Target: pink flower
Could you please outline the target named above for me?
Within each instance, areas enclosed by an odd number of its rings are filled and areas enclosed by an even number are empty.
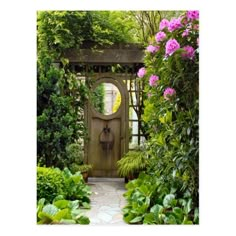
[[[163,30],[164,28],[168,27],[169,23],[170,22],[166,19],[164,19],[160,22],[159,29],[159,30]]]
[[[166,55],[169,56],[167,55],[172,55],[176,50],[180,48],[180,44],[178,43],[176,39],[171,39],[169,40],[168,40],[165,47],[166,51]]]
[[[182,27],[183,26],[181,22],[181,19],[179,18],[176,18],[172,19],[169,23],[168,28],[169,32],[173,32],[173,31]]]
[[[187,29],[185,30],[184,31],[182,34],[182,37],[185,37],[189,35],[189,29]]]
[[[187,16],[188,20],[195,20],[199,19],[199,11],[197,10],[193,10],[195,11],[187,11]]]
[[[163,32],[161,31],[157,33],[155,37],[156,41],[159,42],[166,38],[166,34]]]
[[[148,97],[149,99],[152,95],[151,91],[150,93],[149,91],[147,95]]]
[[[192,59],[194,58],[195,51],[194,48],[188,45],[182,48],[186,51],[182,53],[182,57]]]
[[[149,45],[146,49],[148,52],[153,53],[157,52],[160,48],[161,47],[157,46]]]
[[[159,77],[155,75],[151,75],[149,81],[149,85],[152,86],[157,86],[157,82],[159,79]]]
[[[197,44],[199,47],[199,38],[197,38]]]
[[[146,69],[143,67],[141,68],[140,68],[137,74],[137,75],[139,78],[143,78],[146,73]]]
[[[175,89],[169,87],[165,89],[164,93],[164,97],[166,100],[170,100],[170,98],[176,94],[176,93]]]

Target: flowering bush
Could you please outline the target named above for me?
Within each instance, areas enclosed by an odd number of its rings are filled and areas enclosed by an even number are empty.
[[[157,187],[151,191],[153,198],[147,209],[145,207],[145,213],[133,215],[136,210],[133,206],[129,205],[125,209],[125,221],[131,223],[162,224],[186,224],[193,223],[198,224],[198,158],[199,152],[198,127],[199,107],[198,109],[199,57],[199,21],[199,11],[188,11],[177,18],[168,20],[163,18],[159,26],[160,31],[156,33],[151,44],[153,46],[158,46],[159,50],[150,54],[147,52],[145,56],[145,65],[139,78],[146,84],[145,89],[147,99],[144,101],[145,109],[142,118],[149,130],[149,139],[146,144],[149,155],[149,166],[146,173],[152,179],[156,178]],[[128,195],[127,200],[131,197],[139,194],[138,189],[132,189],[132,196]],[[177,211],[185,212],[184,220],[178,218]],[[166,204],[166,199],[169,199],[170,204]],[[166,206],[168,215],[164,210]],[[128,194],[130,190],[128,186]]]
[[[158,79],[159,81],[159,77],[155,75],[151,75],[151,78],[150,76],[149,82],[150,86],[156,86],[157,84]]]
[[[146,69],[143,67],[141,68],[140,68],[137,74],[137,75],[139,78],[143,78],[146,73]]]
[[[158,51],[159,50],[159,46],[154,46],[150,45],[147,47],[147,51],[151,53],[154,53]]]

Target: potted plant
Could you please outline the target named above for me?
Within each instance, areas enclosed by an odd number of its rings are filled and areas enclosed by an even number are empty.
[[[117,161],[118,170],[118,174],[123,177],[124,177],[128,180],[131,180],[138,177],[139,172],[143,170],[147,167],[147,158],[143,152],[137,150],[135,151],[130,151],[123,156],[119,161]]]

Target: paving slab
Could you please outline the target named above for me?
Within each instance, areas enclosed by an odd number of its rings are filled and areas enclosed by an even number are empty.
[[[90,220],[90,225],[118,225],[129,226],[123,220],[122,208],[125,206],[126,202],[124,196],[123,198],[123,193],[126,192],[125,186],[125,182],[123,178],[96,178],[88,177],[88,184],[91,188],[92,193],[90,197],[91,201],[91,209],[83,213],[88,216]]]

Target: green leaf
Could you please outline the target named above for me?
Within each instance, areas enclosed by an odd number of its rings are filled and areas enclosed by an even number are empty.
[[[163,206],[167,208],[171,207],[176,204],[175,195],[173,194],[169,194],[167,195],[166,195],[163,201]]]
[[[197,208],[195,208],[194,213],[194,220],[193,220],[195,224],[199,224],[199,209]]]
[[[154,224],[155,222],[154,215],[155,214],[151,212],[147,214],[146,214],[143,221],[143,224]]]
[[[40,218],[38,219],[42,219],[37,223],[40,224],[51,224],[49,223],[53,222],[54,219],[53,216],[50,215],[44,212],[39,212],[38,217]]]
[[[166,216],[165,221],[166,224],[177,224],[176,220],[174,216],[175,215],[169,214],[171,215]]]
[[[129,222],[131,223],[137,223],[142,221],[143,217],[144,216],[138,216],[136,217]]]
[[[51,216],[57,215],[56,214],[59,210],[57,207],[51,204],[49,204],[45,206],[42,210],[42,212],[47,214]]]
[[[85,216],[82,216],[78,218],[78,222],[79,224],[86,225],[90,223],[90,222],[89,218]]]
[[[67,200],[60,200],[56,201],[52,204],[55,205],[57,208],[62,209],[67,208],[69,204],[69,201]]]
[[[45,198],[41,198],[38,202],[37,207],[37,213],[41,212],[43,208],[45,202]]]
[[[70,213],[68,208],[66,209],[61,210],[54,216],[54,220],[58,220],[59,221],[63,219],[70,219],[71,217],[72,216],[68,213]]]
[[[184,217],[183,210],[182,209],[178,207],[174,207],[173,210],[173,212],[176,218],[177,223],[181,224],[181,222],[182,222]]]

